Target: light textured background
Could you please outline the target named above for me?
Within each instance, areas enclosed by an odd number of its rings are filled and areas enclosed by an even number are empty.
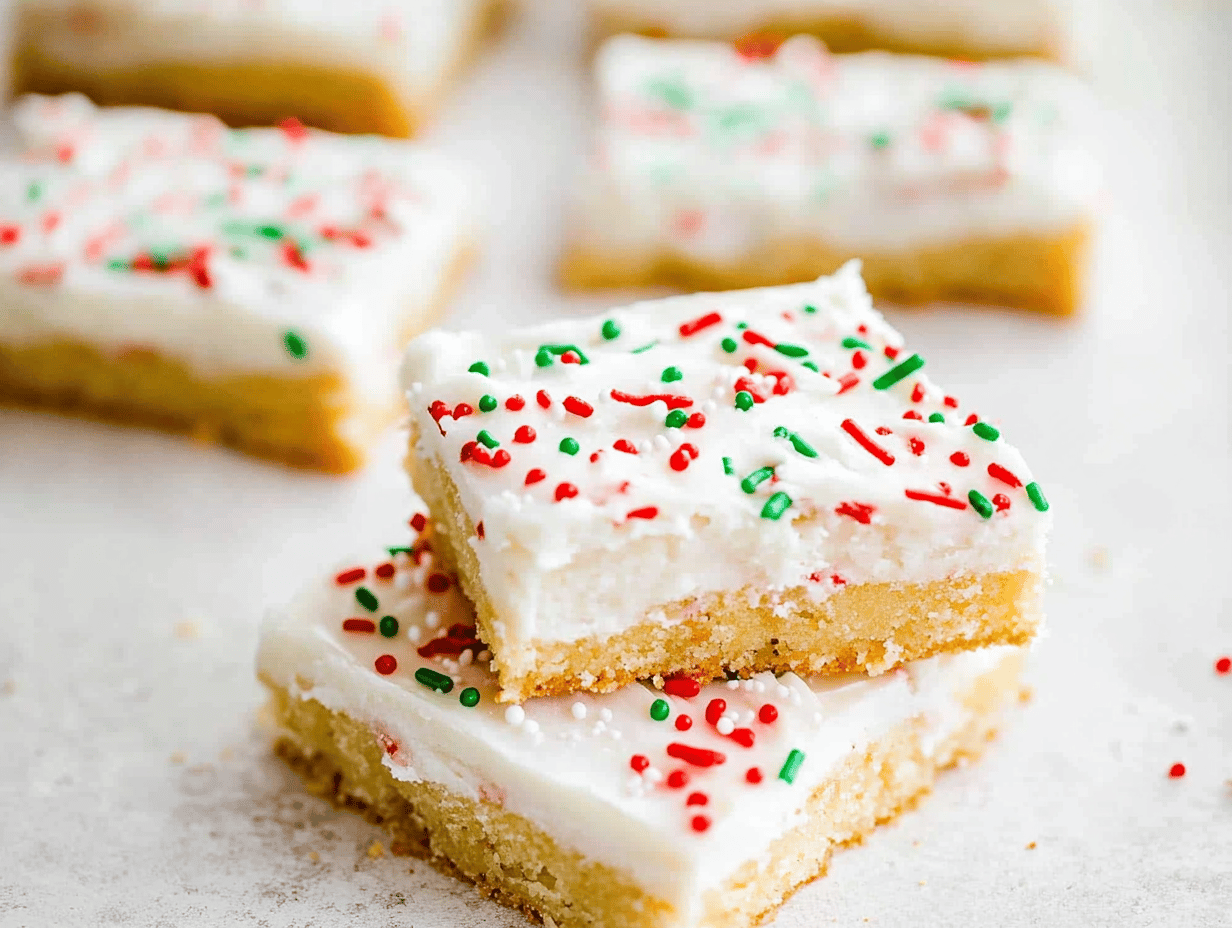
[[[1105,102],[1109,192],[1088,314],[1076,323],[957,309],[893,314],[940,380],[999,416],[1009,436],[1027,452],[1056,509],[1049,637],[1040,643],[1032,674],[1035,696],[978,766],[950,774],[922,808],[834,861],[829,877],[799,893],[783,910],[778,925],[1232,926],[1232,677],[1213,673],[1215,658],[1232,652],[1228,336],[1232,270],[1232,66],[1232,16],[1226,3],[1125,1],[1088,22],[1090,71]],[[518,926],[523,920],[410,860],[366,855],[379,832],[300,793],[295,779],[270,757],[254,718],[262,699],[250,666],[264,606],[287,597],[302,579],[376,543],[399,540],[408,505],[393,435],[375,465],[354,481],[293,473],[165,436],[0,411],[0,925]],[[481,170],[493,224],[487,257],[449,324],[508,324],[602,305],[563,300],[550,286],[562,193],[581,147],[585,104],[574,2],[541,0],[465,86],[433,138]],[[1181,781],[1166,777],[1173,761],[1190,768]]]

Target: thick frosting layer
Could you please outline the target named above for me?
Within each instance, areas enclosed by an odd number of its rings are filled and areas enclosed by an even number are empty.
[[[22,150],[3,159],[5,181],[0,185],[0,340],[31,344],[61,339],[81,340],[107,351],[154,350],[185,361],[200,372],[342,373],[362,394],[386,401],[396,395],[396,359],[408,329],[429,310],[448,268],[472,235],[472,209],[465,181],[451,166],[415,145],[372,137],[337,136],[288,124],[282,129],[231,130],[215,119],[141,108],[97,109],[82,96],[24,97],[12,110]]]
[[[666,250],[702,260],[735,261],[759,246],[788,239],[819,239],[837,248],[891,252],[977,237],[1063,231],[1090,215],[1098,189],[1098,173],[1081,137],[1091,117],[1088,96],[1078,80],[1058,68],[1033,60],[978,64],[874,52],[833,57],[812,37],[796,36],[778,48],[699,41],[658,41],[623,35],[605,43],[595,61],[601,110],[594,157],[575,202],[575,239],[578,246],[643,254]]]
[[[20,0],[19,5],[32,24],[20,37],[50,59],[88,70],[120,69],[165,62],[222,63],[255,61],[313,63],[329,68],[349,68],[381,77],[410,104],[435,91],[490,3],[486,0],[254,0],[148,0],[139,4],[126,0],[94,0],[84,14],[79,0]]]
[[[567,321],[506,333],[427,333],[409,345],[403,373],[424,467],[441,461],[478,533],[470,539],[502,642],[567,641],[616,632],[655,616],[664,605],[717,591],[753,590],[760,597],[803,584],[819,599],[846,583],[928,581],[1003,570],[1040,569],[1049,520],[1046,501],[1021,455],[981,415],[934,384],[902,339],[872,307],[854,262],[833,277],[795,286],[679,297],[617,309],[603,317]]]
[[[799,24],[833,21],[858,21],[886,35],[922,40],[961,37],[966,44],[982,46],[993,52],[1002,49],[1013,51],[1048,46],[1058,30],[1058,12],[1051,0],[935,0],[925,3],[914,0],[671,0],[590,0],[593,11],[660,26],[681,37],[732,39],[756,29],[782,21]]]
[[[881,677],[842,676],[804,680],[791,673],[702,686],[682,679],[668,684],[668,693],[636,684],[610,694],[536,699],[519,706],[498,705],[496,677],[485,666],[484,644],[475,640],[473,614],[452,580],[435,566],[428,546],[422,541],[312,584],[290,607],[271,613],[263,627],[257,665],[263,680],[367,724],[386,752],[385,765],[398,780],[436,782],[466,797],[494,802],[532,821],[562,845],[625,873],[652,894],[670,902],[686,918],[698,914],[704,892],[730,878],[743,862],[760,858],[774,839],[797,823],[807,797],[843,760],[909,719],[921,721],[928,751],[971,717],[960,703],[978,677],[1016,655],[1017,648],[997,648],[922,661]],[[793,751],[803,755],[793,771]]]

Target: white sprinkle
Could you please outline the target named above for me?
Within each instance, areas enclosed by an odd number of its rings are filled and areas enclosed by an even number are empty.
[[[727,716],[723,716],[718,721],[716,725],[716,729],[720,735],[729,735],[734,730],[735,726],[731,719]]]
[[[626,782],[626,789],[630,792],[636,794],[641,794],[642,779],[636,773],[630,775]]]
[[[574,703],[571,708],[572,717],[578,720],[582,720],[586,718],[587,714],[587,706],[582,702],[579,701]]]
[[[425,626],[430,629],[436,629],[440,624],[440,616],[436,611],[430,610],[425,613],[424,620]]]
[[[649,439],[645,439],[639,442],[637,446],[640,453],[651,453],[654,449],[654,443]]]
[[[785,685],[781,683],[777,684],[778,689],[777,691],[779,696],[782,698],[788,698],[792,691]]]
[[[755,680],[750,679],[743,681],[743,689],[747,692],[753,692],[755,688]]]
[[[792,704],[797,706],[801,704],[801,697],[798,691],[792,690],[789,697]]]
[[[475,660],[480,663],[492,661],[492,654],[486,649],[481,651],[475,656]]]
[[[727,689],[732,690],[740,689],[739,688],[741,684],[739,680],[731,680],[726,683]]]
[[[466,649],[461,652],[458,659],[458,666],[463,667],[469,666],[472,662],[474,658],[474,653],[473,649]]]
[[[654,784],[661,782],[664,778],[663,774],[657,767],[651,766],[644,771],[643,775],[644,779]]]
[[[406,637],[412,642],[416,642],[420,640],[422,636],[422,628],[417,625],[411,625],[406,630]]]
[[[617,729],[611,729],[609,732],[610,737],[614,740],[621,740],[623,736],[621,730]]]
[[[509,724],[515,726],[521,725],[525,719],[525,710],[519,705],[512,705],[506,708],[504,715],[505,721]]]
[[[411,384],[409,389],[411,393],[417,395],[423,392],[423,383],[416,381]]]
[[[603,733],[606,729],[606,725],[603,721],[598,721],[591,727],[591,734],[597,736]]]
[[[540,731],[537,731],[532,734],[532,740],[535,745],[541,744],[545,741],[545,737],[544,733]]]
[[[493,368],[496,372],[501,373],[505,372],[507,369],[507,363],[503,357],[498,357],[493,364]]]
[[[661,451],[666,451],[671,447],[671,443],[665,435],[661,434],[657,434],[653,439],[653,444],[655,449]]]
[[[742,726],[747,727],[751,725],[756,717],[756,715],[753,710],[748,710],[744,712],[739,721]]]
[[[400,570],[394,575],[393,586],[396,592],[403,593],[409,589],[414,579],[409,571],[404,570]]]
[[[766,690],[766,685],[764,681],[760,680],[755,680],[754,683],[755,684],[754,688],[755,692],[760,693],[764,693]]]
[[[529,734],[534,734],[539,732],[540,728],[539,724],[536,720],[527,718],[521,726],[523,731]]]
[[[613,717],[611,710],[605,707],[600,710],[599,715],[600,719],[604,722],[610,722]]]

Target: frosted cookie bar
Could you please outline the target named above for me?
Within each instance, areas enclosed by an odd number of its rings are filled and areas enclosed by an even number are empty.
[[[909,660],[987,645],[1026,643],[1038,626],[1048,503],[1024,461],[989,422],[932,383],[898,334],[873,310],[854,264],[836,276],[805,285],[675,298],[618,309],[603,318],[573,320],[501,334],[425,334],[411,343],[403,366],[413,422],[409,467],[435,521],[438,550],[476,606],[480,636],[491,648],[505,701],[584,690],[607,691],[638,679],[679,674],[704,680],[730,672],[881,672]]]
[[[125,0],[17,0],[13,72],[15,92],[61,93],[80,90],[101,104],[154,106],[215,114],[233,125],[271,125],[290,116],[312,126],[340,132],[375,133],[399,137],[411,135],[435,109],[448,84],[471,56],[502,4],[502,0],[356,0],[334,3],[311,0],[158,0],[141,4]]]
[[[1057,59],[1066,56],[1065,22],[1061,8],[1051,0],[935,0],[925,3],[896,0],[639,0],[590,0],[594,31],[599,37],[629,31],[653,36],[731,40],[754,34],[813,34],[838,52],[854,52],[876,49],[970,59],[1034,56]]]
[[[1077,79],[1047,64],[1027,61],[975,64],[882,53],[834,56],[811,37],[795,37],[779,47],[740,48],[712,41],[658,41],[624,35],[605,44],[596,60],[601,112],[593,158],[575,199],[562,274],[568,284],[590,287],[664,283],[694,289],[768,285],[810,279],[859,256],[873,296],[904,302],[951,300],[991,303],[1068,314],[1080,305],[1087,238],[1098,190],[1098,172],[1083,143],[1088,99]]]
[[[761,923],[798,887],[824,873],[832,849],[859,840],[930,790],[939,770],[981,752],[1007,706],[1017,701],[1022,653],[1017,648],[994,648],[919,662],[878,678],[847,676],[803,679],[790,673],[705,685],[676,680],[661,691],[638,683],[609,694],[546,698],[512,706],[497,705],[498,682],[488,669],[469,605],[420,542],[314,582],[290,607],[273,612],[263,627],[256,667],[273,694],[272,713],[283,732],[277,748],[318,795],[362,812],[391,832],[393,853],[413,853],[538,920],[565,928],[736,928]]]
[[[194,432],[260,455],[331,471],[350,471],[362,463],[367,446],[401,409],[396,362],[406,341],[433,320],[473,240],[472,215],[467,184],[445,161],[403,141],[330,135],[289,122],[279,129],[230,130],[214,118],[146,109],[95,109],[83,96],[25,97],[12,110],[22,150],[4,157],[0,191],[0,401],[70,411]]]

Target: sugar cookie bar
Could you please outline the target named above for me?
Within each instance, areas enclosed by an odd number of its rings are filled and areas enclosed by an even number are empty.
[[[588,287],[670,284],[693,290],[779,284],[815,278],[858,256],[873,296],[907,303],[944,299],[1015,306],[1062,314],[1073,313],[1080,303],[1088,230],[1098,190],[1098,173],[1082,141],[1088,99],[1077,79],[1045,63],[1026,61],[975,64],[875,52],[833,57],[813,38],[799,35],[780,46],[749,47],[702,41],[658,41],[623,35],[605,44],[596,60],[601,111],[594,156],[576,197],[562,273],[567,284]]]
[[[170,0],[138,4],[127,0],[95,0],[87,5],[70,0],[17,0],[13,71],[15,92],[60,93],[82,91],[100,104],[153,106],[214,114],[233,125],[272,125],[288,117],[331,131],[408,137],[428,118],[458,71],[465,65],[504,4],[503,0],[414,0],[331,2],[304,0]]]
[[[941,769],[980,753],[1006,707],[1019,699],[1020,648],[995,648],[929,659],[877,678],[850,676],[803,679],[791,673],[704,685],[677,680],[662,691],[637,683],[610,694],[547,698],[509,707],[496,704],[497,682],[486,666],[468,602],[419,546],[320,580],[289,607],[271,614],[262,631],[257,671],[273,693],[272,712],[284,732],[277,748],[317,794],[363,812],[391,832],[393,852],[418,854],[495,899],[557,928],[741,928],[767,919],[793,890],[824,873],[832,849],[858,841],[927,792]]]
[[[410,344],[403,368],[413,420],[409,467],[435,521],[438,550],[477,607],[479,632],[491,648],[505,701],[584,690],[609,691],[638,679],[679,674],[704,680],[730,672],[882,672],[906,661],[993,644],[1025,644],[1038,626],[1048,503],[1019,453],[983,418],[932,383],[898,334],[873,310],[854,263],[832,278],[797,286],[673,298],[615,310],[604,318],[565,321],[503,334],[425,334]]]
[[[603,37],[626,31],[662,37],[732,40],[752,34],[813,34],[838,52],[856,52],[874,49],[972,59],[1032,56],[1061,60],[1066,55],[1066,25],[1062,10],[1053,0],[932,0],[926,3],[893,0],[659,0],[590,0],[594,34]]]
[[[473,240],[472,212],[467,183],[450,164],[411,144],[373,137],[334,136],[289,122],[279,129],[230,130],[214,118],[146,109],[97,109],[80,95],[23,98],[12,111],[23,150],[4,156],[0,190],[0,401],[96,415],[197,433],[259,455],[330,471],[349,471],[362,464],[367,446],[402,409],[396,362],[406,341],[432,322]]]

